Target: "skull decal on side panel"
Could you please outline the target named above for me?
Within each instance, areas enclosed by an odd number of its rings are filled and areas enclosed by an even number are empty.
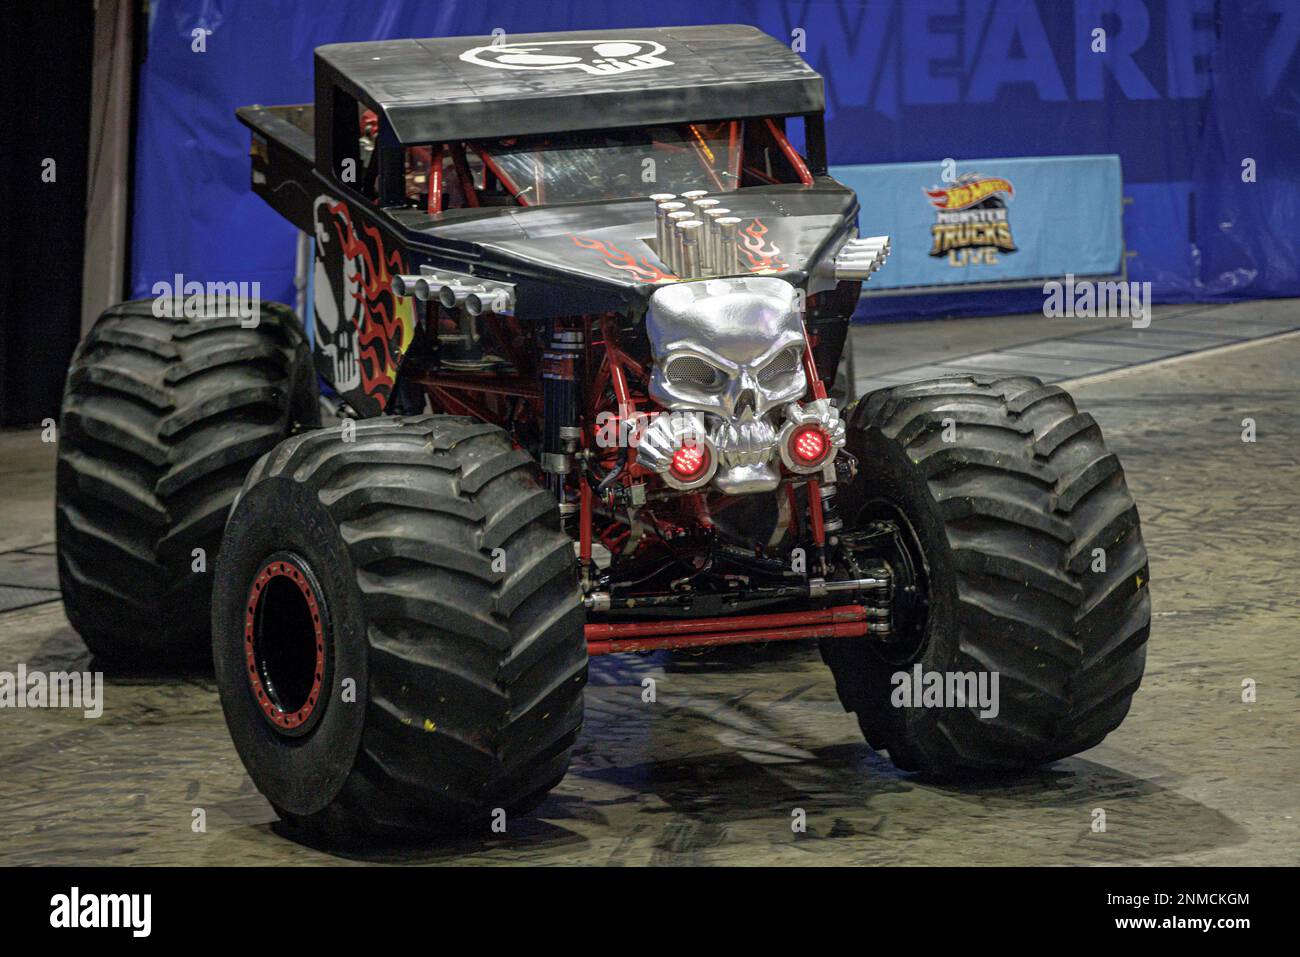
[[[342,394],[360,386],[360,368],[357,355],[357,332],[362,320],[358,278],[364,270],[359,257],[349,256],[335,232],[336,201],[322,194],[314,203],[315,247],[313,287],[316,350],[328,368],[323,370],[329,382]]]
[[[344,200],[321,194],[315,201],[313,211],[315,246],[313,270],[314,353],[317,371],[361,415],[377,415],[387,404],[403,357],[408,350],[415,331],[414,300],[394,295],[390,285],[393,276],[407,273],[401,249],[386,247],[384,233],[361,207],[355,210]]]

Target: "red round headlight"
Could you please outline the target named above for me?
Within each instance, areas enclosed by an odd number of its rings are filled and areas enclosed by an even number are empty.
[[[683,482],[690,482],[700,477],[709,466],[709,452],[703,445],[684,445],[674,452],[670,466],[670,470],[675,477]]]
[[[831,448],[831,443],[825,431],[816,425],[807,425],[794,430],[790,435],[788,446],[791,458],[798,464],[809,467],[814,466],[825,460]]]

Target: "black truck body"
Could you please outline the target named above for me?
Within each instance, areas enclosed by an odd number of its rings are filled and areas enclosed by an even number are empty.
[[[754,273],[781,276],[812,294],[834,292],[835,328],[819,338],[818,364],[833,375],[858,285],[834,280],[831,256],[857,228],[856,194],[826,174],[822,79],[792,51],[754,28],[710,26],[490,37],[418,39],[328,45],[315,51],[316,104],[244,107],[237,115],[252,131],[252,188],[297,228],[316,237],[317,282],[328,281],[344,312],[348,283],[341,274],[344,259],[362,263],[356,337],[383,347],[366,351],[360,384],[339,383],[339,391],[361,415],[382,412],[413,337],[419,306],[391,294],[390,277],[427,269],[450,270],[517,285],[515,316],[523,321],[615,312],[634,317],[643,313],[648,296],[669,277],[668,268],[654,246],[653,181],[628,197],[532,206],[500,205],[428,211],[411,203],[399,174],[403,151],[410,147],[579,130],[607,130],[699,121],[802,121],[809,182],[749,186],[726,193],[726,202],[755,253]],[[340,175],[349,162],[359,164],[357,110],[373,112],[378,184],[372,196]],[[541,69],[501,69],[491,64],[517,50],[562,50],[571,62]],[[338,377],[320,352],[333,331],[317,323],[318,367],[328,382]],[[341,257],[328,247],[331,232],[340,236]],[[595,55],[613,48],[622,58]],[[825,322],[824,305],[811,320]]]

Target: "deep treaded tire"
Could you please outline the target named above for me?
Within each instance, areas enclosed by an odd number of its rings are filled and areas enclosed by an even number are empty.
[[[236,746],[254,782],[294,832],[312,841],[342,841],[474,827],[500,808],[516,814],[531,808],[563,777],[582,722],[582,693],[588,667],[572,540],[561,531],[554,497],[536,482],[534,462],[497,427],[461,417],[432,415],[358,422],[351,442],[336,427],[290,438],[255,466],[230,520],[217,570],[214,605],[214,657],[224,712]],[[310,732],[291,738],[276,727],[250,684],[246,642],[251,586],[270,556],[289,554],[318,581],[326,657],[321,714]],[[272,655],[276,636],[258,637]]]
[[[1142,677],[1150,616],[1147,561],[1136,510],[1116,456],[1106,451],[1098,425],[1063,390],[1029,377],[960,376],[919,382],[870,393],[850,413],[848,447],[861,463],[858,478],[842,495],[846,529],[892,507],[912,524],[928,567],[931,602],[921,645],[900,657],[870,639],[823,641],[822,649],[846,709],[856,712],[867,741],[901,768],[938,776],[1029,767],[1067,756],[1095,745],[1122,722]],[[919,664],[925,672],[998,672],[1001,711],[995,717],[979,718],[976,708],[902,708],[891,705],[891,675]]]
[[[319,425],[319,406],[309,354],[296,318],[285,305],[263,303],[257,327],[243,328],[238,318],[156,318],[152,299],[114,305],[101,316],[72,357],[62,405],[56,475],[56,524],[59,578],[66,614],[93,654],[111,660],[151,665],[193,662],[208,657],[212,569],[228,511],[251,464],[290,433],[293,424]],[[202,571],[196,571],[195,548],[203,549]]]

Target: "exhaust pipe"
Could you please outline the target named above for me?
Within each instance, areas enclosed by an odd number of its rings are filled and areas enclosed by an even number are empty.
[[[740,264],[739,249],[739,231],[741,218],[733,216],[720,216],[716,220],[718,259],[718,275],[726,276],[744,272]]]
[[[463,308],[473,316],[489,313],[513,315],[516,303],[514,284],[482,279],[473,275],[453,272],[439,272],[429,265],[420,266],[420,274],[402,274],[391,277],[390,287],[394,295],[400,297],[412,297],[425,302],[437,302],[447,309]]]
[[[394,295],[400,298],[415,296],[419,299],[417,287],[421,277],[417,275],[395,275],[391,281],[391,289]]]
[[[682,246],[680,232],[677,227],[681,222],[693,221],[694,213],[685,208],[671,212],[667,215],[668,243],[671,270],[678,277],[684,279],[691,278],[691,274],[686,271],[682,258]]]
[[[717,199],[703,198],[694,201],[693,205],[697,218],[705,225],[700,231],[700,275],[705,276],[714,275],[713,268],[714,255],[710,239],[711,233],[708,223],[708,213],[721,205]]]
[[[486,291],[485,287],[480,284],[471,285],[456,281],[452,281],[443,285],[438,293],[438,300],[444,308],[451,309],[463,306],[470,295]]]
[[[851,239],[845,242],[836,255],[834,264],[835,276],[837,280],[865,281],[886,262],[890,249],[890,240],[888,236],[878,236],[865,238]]]
[[[704,223],[698,219],[685,219],[676,224],[681,269],[679,275],[683,278],[693,278],[703,275],[701,256],[701,239]]]
[[[656,205],[656,250],[661,261],[668,266],[670,271],[674,272],[672,254],[672,236],[669,218],[672,213],[684,211],[686,204],[681,202],[666,201]]]
[[[704,211],[705,234],[703,239],[707,249],[709,274],[713,276],[726,276],[732,271],[723,250],[720,230],[718,224],[719,220],[731,217],[731,211],[716,205]]]
[[[483,290],[470,292],[464,299],[465,310],[472,316],[476,317],[485,314],[513,315],[515,303],[514,284],[504,283],[485,283]]]

